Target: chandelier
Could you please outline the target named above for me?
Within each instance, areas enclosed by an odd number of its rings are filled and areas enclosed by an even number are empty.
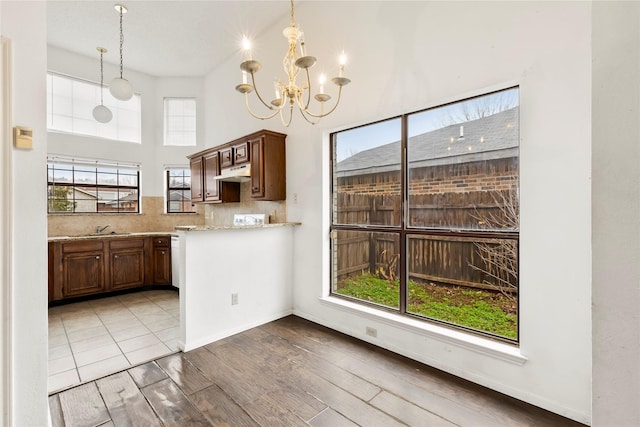
[[[307,55],[303,32],[296,24],[294,17],[294,9],[293,0],[291,0],[290,26],[283,30],[283,35],[288,39],[289,48],[283,60],[283,67],[287,77],[284,81],[276,78],[274,84],[275,98],[267,103],[256,87],[255,75],[261,68],[261,62],[252,59],[249,40],[245,37],[243,41],[243,47],[245,51],[245,60],[239,65],[242,72],[242,84],[236,85],[236,90],[244,95],[247,109],[253,117],[263,120],[269,119],[279,114],[282,124],[287,128],[292,121],[294,107],[297,106],[301,114],[307,122],[314,124],[318,123],[320,119],[332,113],[340,101],[342,87],[350,83],[350,79],[343,76],[346,59],[344,52],[340,55],[338,76],[330,80],[339,87],[336,103],[326,112],[324,104],[332,98],[325,91],[325,82],[326,78],[323,73],[319,77],[319,90],[313,98],[319,103],[319,112],[315,113],[310,110],[311,94],[311,85],[309,69],[317,62],[315,57]],[[254,113],[249,104],[249,93],[254,91],[260,103],[271,111],[263,116]],[[300,71],[307,77],[300,85],[297,81]],[[288,104],[289,114],[286,121],[283,112]],[[247,81],[250,74],[251,84]]]
[[[119,14],[120,42],[119,48],[120,58],[120,76],[112,79],[109,86],[110,93],[118,100],[126,101],[132,98],[134,91],[132,86],[128,80],[123,77],[123,46],[124,42],[123,29],[123,14],[129,10],[123,5],[117,3],[114,7]]]

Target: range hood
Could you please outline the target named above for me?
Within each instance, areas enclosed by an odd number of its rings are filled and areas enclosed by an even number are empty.
[[[222,169],[221,174],[215,177],[216,180],[236,182],[242,182],[250,180],[250,164],[244,164],[242,165],[234,166]]]

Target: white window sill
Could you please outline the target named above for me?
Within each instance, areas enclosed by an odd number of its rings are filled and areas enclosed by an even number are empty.
[[[343,311],[362,316],[417,334],[479,353],[518,365],[522,365],[528,360],[526,356],[522,355],[518,347],[444,327],[434,324],[420,321],[352,302],[339,298],[328,296],[320,298],[321,303]]]

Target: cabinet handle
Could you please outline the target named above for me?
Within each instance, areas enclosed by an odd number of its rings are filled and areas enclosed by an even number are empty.
[[[117,259],[118,259],[118,255],[114,255],[114,258]]]
[[[162,251],[161,254],[164,255],[165,255],[165,251]]]
[[[96,256],[95,259],[100,259],[100,256]]]

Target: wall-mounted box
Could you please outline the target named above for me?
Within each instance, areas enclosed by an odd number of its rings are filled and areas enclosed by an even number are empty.
[[[23,127],[19,126],[15,126],[13,134],[14,144],[14,148],[27,149],[32,149],[32,144],[33,132],[31,128]]]

